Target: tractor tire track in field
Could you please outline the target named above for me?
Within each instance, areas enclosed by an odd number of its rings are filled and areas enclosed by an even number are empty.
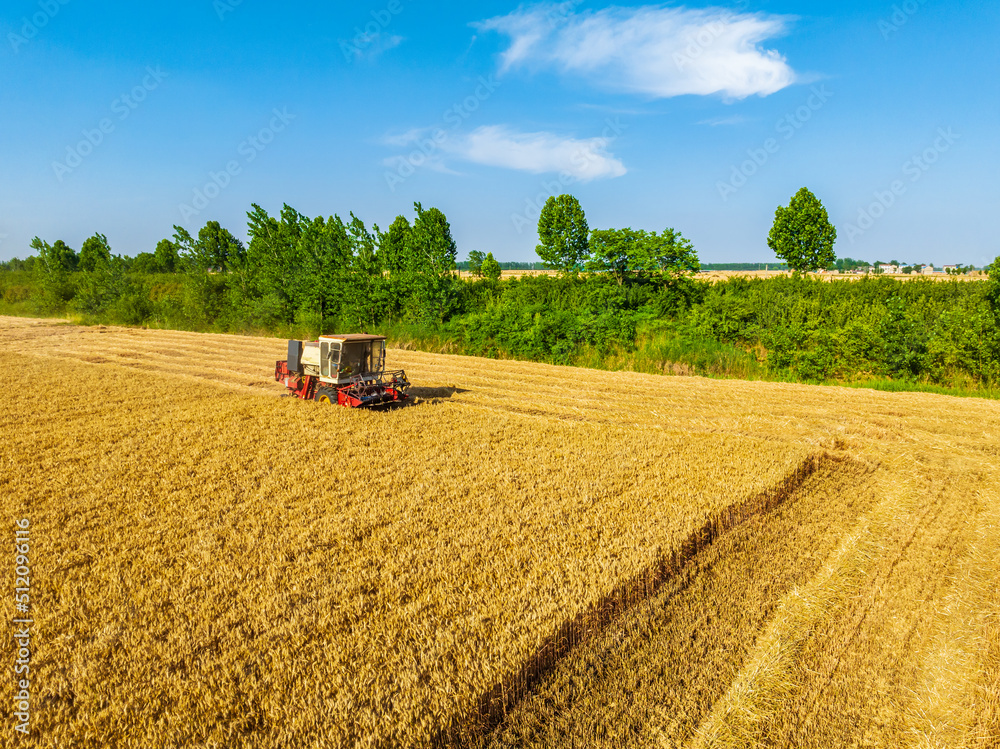
[[[796,700],[797,705],[793,727],[784,738],[784,743],[807,745],[806,739],[812,733],[818,711],[825,708],[824,699],[831,696],[831,687],[836,677],[844,675],[841,667],[848,652],[857,645],[865,624],[876,617],[871,616],[877,607],[884,605],[878,594],[892,585],[896,568],[914,542],[920,530],[937,521],[944,507],[939,502],[932,502],[923,508],[901,543],[893,544],[885,540],[883,553],[895,545],[894,554],[882,559],[856,598],[857,602],[848,612],[837,617],[837,631],[843,633],[841,637],[831,638],[830,644],[824,649],[822,662],[802,669],[808,676]],[[913,635],[915,628],[910,627],[907,640]],[[935,587],[940,581],[934,578]],[[918,601],[931,600],[920,597]]]
[[[473,747],[564,747],[683,746],[727,690],[787,591],[806,582],[837,546],[838,536],[831,529],[847,530],[875,503],[878,467],[845,455],[821,454],[815,471],[771,510],[755,514],[702,548],[660,592],[635,607],[564,659],[530,696],[511,708],[505,721]],[[576,685],[590,685],[583,694]]]
[[[539,647],[519,670],[504,677],[478,699],[476,710],[440,732],[433,744],[438,747],[462,747],[475,745],[492,732],[496,731],[523,699],[531,695],[536,686],[579,648],[602,636],[631,610],[657,596],[666,584],[677,580],[690,570],[696,557],[726,535],[749,522],[773,511],[794,496],[806,481],[818,471],[825,468],[835,471],[839,464],[853,463],[855,470],[859,467],[853,459],[824,452],[809,456],[778,484],[743,502],[718,512],[676,548],[666,553],[644,571],[617,586],[588,609],[565,623]]]
[[[911,654],[928,651],[932,628],[926,627],[949,588],[956,583],[956,571],[964,555],[963,532],[974,513],[972,497],[976,476],[939,475],[913,501],[913,510],[896,518],[897,525],[880,541],[873,568],[843,615],[831,616],[817,630],[795,671],[800,690],[789,700],[784,715],[772,738],[775,745],[822,747],[832,741],[866,744],[886,735],[914,735],[907,718],[919,686],[920,666],[912,661]]]

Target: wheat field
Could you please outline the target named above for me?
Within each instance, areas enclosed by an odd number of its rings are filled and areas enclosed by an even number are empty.
[[[27,517],[32,528],[32,747],[803,746],[995,746],[1000,718],[1000,403],[932,395],[616,373],[389,349],[388,365],[407,370],[416,404],[385,413],[353,411],[285,398],[271,374],[284,340],[74,325],[57,321],[0,318],[0,366],[7,382],[2,424],[2,512],[8,527]],[[13,621],[13,564],[6,564],[3,613]],[[14,662],[14,643],[4,638],[4,663]],[[11,680],[4,680],[4,705],[12,702]]]

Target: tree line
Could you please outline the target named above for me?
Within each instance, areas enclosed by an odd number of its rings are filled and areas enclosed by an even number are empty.
[[[369,228],[357,215],[308,218],[286,204],[276,217],[255,204],[248,213],[247,246],[216,221],[208,221],[195,236],[179,225],[151,251],[129,258],[114,254],[105,235],[98,233],[86,240],[78,253],[60,239],[52,244],[36,237],[31,244],[34,254],[25,261],[13,259],[5,269],[20,272],[29,283],[5,289],[6,302],[29,301],[36,313],[70,312],[135,324],[150,322],[174,326],[270,330],[294,325],[307,330],[370,328],[402,322],[420,325],[441,325],[466,309],[481,292],[467,290],[458,278],[457,248],[446,216],[438,209],[415,204],[412,220],[399,215],[384,232],[376,224]],[[667,286],[700,266],[692,244],[672,228],[659,233],[630,229],[589,230],[582,208],[572,195],[551,198],[539,218],[539,254],[544,266],[570,273],[607,274],[620,286],[628,279]],[[472,250],[463,264],[472,275],[496,285],[503,269],[492,253]]]
[[[0,276],[1,311],[18,314],[74,313],[85,321],[304,337],[326,332],[376,331],[429,350],[602,367],[823,382],[885,377],[900,381],[993,387],[1000,382],[1000,262],[994,264],[986,284],[920,279],[906,282],[875,276],[851,283],[825,283],[802,276],[706,283],[695,280],[700,264],[692,243],[677,230],[591,229],[576,197],[565,195],[549,198],[539,217],[537,255],[556,275],[501,279],[501,264],[489,253],[472,251],[461,265],[475,277],[459,278],[456,245],[443,212],[415,203],[412,216],[399,216],[384,230],[353,215],[309,218],[287,205],[275,216],[254,204],[248,214],[247,245],[214,220],[193,234],[179,226],[151,252],[127,259],[113,253],[105,235],[95,234],[76,252],[62,242],[32,241],[33,257],[8,262]],[[799,191],[787,207],[779,207],[769,240],[787,265],[797,271],[832,264],[835,234],[821,205],[808,191]]]
[[[5,293],[6,301],[30,300],[37,313],[74,312],[91,316],[105,316],[131,324],[154,322],[174,326],[267,330],[294,324],[317,332],[332,326],[371,327],[382,321],[443,322],[453,313],[456,297],[456,248],[447,219],[440,210],[415,203],[413,221],[400,215],[384,232],[351,214],[347,222],[338,216],[311,218],[286,205],[275,217],[256,204],[248,214],[248,245],[215,221],[210,221],[194,235],[177,225],[171,238],[161,240],[153,253],[142,253],[131,259],[113,254],[105,236],[99,233],[85,241],[78,254],[60,240],[52,244],[35,237],[32,257],[7,263],[8,269],[19,273],[27,283]]]

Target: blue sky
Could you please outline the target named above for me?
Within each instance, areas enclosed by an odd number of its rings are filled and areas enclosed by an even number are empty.
[[[179,223],[192,231],[215,219],[244,239],[251,202],[275,214],[285,202],[307,215],[355,215],[384,227],[418,201],[446,212],[463,259],[470,250],[492,251],[500,260],[533,260],[538,209],[548,195],[569,192],[580,198],[591,227],[675,228],[693,241],[703,263],[773,260],[765,241],[776,207],[806,185],[822,200],[838,230],[837,255],[873,260],[984,265],[1000,254],[1000,240],[992,222],[1000,205],[1000,3],[932,0],[827,3],[738,0],[728,4],[469,3],[390,0],[345,4],[302,2],[280,6],[247,0],[196,0],[160,5],[74,0],[7,0],[0,15],[0,259],[27,255],[30,238],[63,239],[76,248],[94,232],[106,233],[116,254],[148,252]]]

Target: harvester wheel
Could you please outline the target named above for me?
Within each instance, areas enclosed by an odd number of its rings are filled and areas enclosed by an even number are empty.
[[[315,398],[316,401],[327,404],[335,404],[338,402],[337,393],[333,388],[322,387],[317,390]]]

